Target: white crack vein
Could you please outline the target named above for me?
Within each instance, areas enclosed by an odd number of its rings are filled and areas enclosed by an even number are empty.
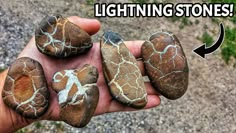
[[[161,60],[159,64],[159,65],[162,64],[162,57],[170,48],[174,48],[175,49],[175,53],[172,57],[168,59],[168,61],[172,61],[174,69],[176,68],[176,65],[174,60],[177,56],[181,58],[185,64],[185,57],[178,54],[178,50],[182,51],[181,50],[181,47],[177,44],[175,43],[177,42],[173,36],[173,34],[169,34],[171,33],[160,31],[162,32],[157,32],[152,35],[154,35],[158,33],[163,33],[167,35],[172,38],[172,39],[175,44],[170,44],[165,47],[163,51],[157,51],[154,47],[154,46],[151,41],[146,41],[152,48],[153,52],[148,58],[148,60],[146,60],[143,62],[149,65],[149,66],[158,71],[161,75],[158,79],[159,80],[173,73],[179,73],[184,71],[182,70],[178,70],[172,71],[168,73],[164,73],[159,69],[151,63],[150,64],[151,57],[155,55],[155,54],[159,54],[160,60]]]
[[[118,43],[118,44],[113,43],[111,40],[109,40],[104,37],[103,38],[104,41],[102,45],[109,45],[108,42],[112,43],[112,45],[115,47],[112,47],[117,49],[116,51],[117,53],[114,52],[108,48],[102,48],[106,53],[105,52],[103,53],[107,58],[104,59],[104,61],[109,67],[109,63],[115,65],[117,68],[114,76],[110,81],[108,84],[110,87],[113,83],[119,91],[119,93],[116,97],[118,98],[120,96],[127,100],[129,105],[139,100],[145,99],[147,102],[147,94],[145,90],[145,88],[141,87],[142,86],[138,83],[141,81],[142,83],[142,76],[140,71],[136,63],[130,61],[130,57],[133,56],[128,50],[128,55],[124,57],[120,51],[120,47],[121,45],[125,45],[122,39]],[[128,85],[130,89],[135,90],[135,92],[136,96],[133,98],[132,99],[124,93],[123,88],[123,87],[127,85]],[[121,57],[117,57],[115,58],[119,58],[122,60],[118,63],[117,63],[111,60],[112,55],[116,54],[114,55],[118,55],[117,54]],[[135,81],[135,86],[131,85],[130,85],[129,81],[132,82],[134,81],[130,81],[130,75],[134,75],[135,78],[136,76],[134,83]],[[128,73],[122,74],[121,75],[121,70],[127,69],[128,66],[132,66],[133,70],[128,70]],[[127,82],[125,84],[121,85],[118,83],[120,78],[125,78]],[[140,94],[141,94],[140,91],[144,94],[141,97]],[[125,66],[127,67],[124,67]]]
[[[60,72],[58,72],[54,75],[53,80],[56,83],[60,82],[64,79],[63,78],[68,77],[67,83],[64,89],[61,90],[58,94],[59,104],[68,103],[66,104],[75,105],[80,103],[85,100],[84,99],[84,98],[86,99],[87,98],[87,94],[86,91],[90,89],[91,86],[95,86],[97,85],[96,83],[90,84],[86,84],[82,86],[78,78],[76,72],[75,74],[74,70],[64,70],[65,74],[63,74]],[[72,101],[67,101],[68,99],[70,90],[72,89],[73,85],[75,85],[77,86],[77,90],[75,94],[73,96],[71,100]],[[81,100],[77,100],[78,95],[79,96],[81,95],[83,96]],[[84,70],[83,68],[80,72]],[[57,78],[57,77],[61,77],[61,78]]]
[[[39,36],[43,36],[47,37],[47,41],[45,43],[44,42],[42,46],[36,43],[36,44],[41,51],[45,52],[47,46],[50,45],[55,48],[56,52],[55,50],[55,55],[59,55],[64,54],[64,56],[67,56],[68,53],[66,52],[62,53],[66,47],[67,48],[69,49],[71,53],[77,53],[78,49],[79,49],[78,47],[74,47],[72,46],[70,38],[67,39],[69,39],[69,43],[66,43],[65,33],[64,28],[65,30],[65,26],[68,21],[67,19],[63,24],[59,23],[59,19],[61,18],[57,19],[55,16],[56,22],[56,26],[53,27],[49,22],[47,22],[53,29],[52,33],[45,32],[41,29],[40,29],[42,34],[44,35],[37,35]],[[55,39],[53,36],[57,33],[58,27],[58,25],[62,25],[63,32],[62,33],[62,40]],[[57,45],[61,46],[60,47],[60,49],[56,46]],[[59,51],[59,49],[60,50],[60,54]],[[80,48],[82,48],[81,46]]]
[[[33,94],[30,98],[24,101],[19,103],[14,95],[14,90],[13,90],[15,87],[15,80],[11,77],[8,74],[8,77],[13,83],[12,87],[10,91],[3,91],[8,94],[10,94],[3,99],[7,99],[5,98],[12,96],[13,100],[16,104],[17,105],[16,110],[18,110],[22,105],[29,104],[27,105],[29,106],[22,111],[27,111],[29,107],[30,108],[33,110],[34,110],[34,114],[37,118],[37,111],[36,106],[37,106],[39,105],[35,103],[34,100],[35,99],[37,94],[41,95],[44,98],[43,103],[45,102],[45,97],[40,93],[40,89],[41,90],[47,89],[44,87],[40,88],[36,88],[35,83],[32,77],[41,77],[39,76],[31,76],[30,78],[31,80],[34,93]],[[28,69],[30,70],[27,65],[26,62],[30,60],[25,60],[27,61],[23,62],[24,67],[23,68],[23,73],[27,74],[28,73],[32,72],[34,70],[28,71],[26,70]]]

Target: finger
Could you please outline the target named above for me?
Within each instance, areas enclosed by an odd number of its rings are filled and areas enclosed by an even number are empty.
[[[154,108],[155,107],[159,105],[160,105],[161,100],[159,96],[155,95],[148,95],[148,102],[144,109]]]
[[[128,111],[136,111],[139,109],[135,109],[131,107],[126,106],[114,100],[113,99],[112,103],[111,103],[107,113],[115,112]],[[160,100],[159,96],[155,95],[148,95],[148,102],[144,109],[148,109],[151,108],[158,106],[160,104]]]
[[[145,76],[146,75],[143,62],[141,61],[137,61],[137,64],[141,72],[142,76]]]
[[[145,87],[148,95],[158,95],[159,96],[160,95],[156,90],[151,84],[150,82],[145,82]]]
[[[155,89],[155,87],[154,89],[150,82],[145,82],[145,87],[147,91],[147,94],[152,95],[159,95],[159,94]],[[144,67],[144,63],[141,61],[137,61],[137,64],[141,72],[142,76],[146,76],[145,70]]]
[[[36,59],[37,61],[37,55],[40,54],[40,53],[37,48],[35,44],[35,38],[34,35],[23,50],[18,56],[18,58],[23,57],[28,57],[28,56],[32,58],[32,59]]]
[[[57,99],[57,95],[56,92],[51,89],[49,89],[50,95],[49,99],[50,103],[49,108],[47,112],[45,114],[41,119],[44,120],[52,120],[56,121],[60,120],[59,113],[60,115],[60,111],[59,104]]]
[[[100,28],[101,25],[99,21],[95,19],[91,19],[81,18],[77,16],[72,16],[67,18],[71,21],[69,22],[71,22],[77,25],[87,32],[88,34],[92,35],[98,32]]]
[[[144,42],[145,41],[139,40],[135,41],[125,41],[125,43],[127,47],[130,51],[135,57],[136,58],[140,58],[141,56],[141,47]]]

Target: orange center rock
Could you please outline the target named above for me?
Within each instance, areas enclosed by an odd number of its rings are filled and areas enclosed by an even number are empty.
[[[6,105],[13,109],[18,113],[23,116],[27,118],[37,118],[43,115],[47,110],[49,104],[48,103],[49,94],[44,74],[43,69],[39,62],[27,57],[23,57],[18,59],[13,63],[9,69],[2,94],[3,100]]]
[[[33,86],[32,83],[32,79],[28,76],[24,76],[20,77],[20,78],[16,80],[15,87],[14,91],[13,92],[16,99],[18,99],[19,102],[21,102],[25,101],[31,97],[32,97],[32,96],[34,92]]]

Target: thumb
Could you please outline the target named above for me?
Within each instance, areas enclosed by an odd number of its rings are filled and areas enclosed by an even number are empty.
[[[70,16],[72,17],[68,17],[69,21],[77,25],[84,30],[90,35],[92,35],[98,32],[100,28],[101,25],[99,21],[95,19],[91,19],[81,18],[77,16]]]

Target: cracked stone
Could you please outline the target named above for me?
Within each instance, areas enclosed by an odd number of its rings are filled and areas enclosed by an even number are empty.
[[[13,63],[9,69],[2,94],[3,99],[4,103],[14,110],[18,113],[27,118],[37,118],[41,116],[46,112],[48,108],[49,102],[48,103],[49,94],[43,69],[39,62],[27,57],[23,57],[18,59]]]
[[[98,78],[98,74],[97,70],[94,66],[88,65],[84,65],[82,68],[73,70],[65,70],[55,73],[53,77],[53,89],[57,92],[59,104],[60,106],[60,117],[63,121],[72,126],[77,127],[83,127],[87,125],[91,119],[94,113],[98,103],[99,97],[99,91],[96,83]]]
[[[189,71],[186,57],[179,41],[175,35],[169,32],[164,31],[162,32],[158,32],[154,34],[150,37],[149,41],[145,41],[142,47],[142,55],[145,66],[146,72],[150,79],[152,84],[158,92],[167,98],[172,100],[180,98],[186,91],[188,86],[188,79]]]
[[[90,49],[93,45],[91,38],[88,33],[83,30],[78,26],[72,23],[67,19],[59,15],[55,15],[57,16],[46,16],[41,22],[35,32],[35,35],[36,45],[39,51],[47,55],[57,57],[67,57],[84,53]]]
[[[101,52],[103,63],[103,69],[104,75],[109,87],[111,93],[114,98],[120,102],[126,105],[136,108],[144,108],[147,103],[147,95],[142,76],[140,69],[139,69],[135,58],[130,52],[124,43],[120,35],[117,33],[110,31],[106,32],[105,32],[101,40]]]

